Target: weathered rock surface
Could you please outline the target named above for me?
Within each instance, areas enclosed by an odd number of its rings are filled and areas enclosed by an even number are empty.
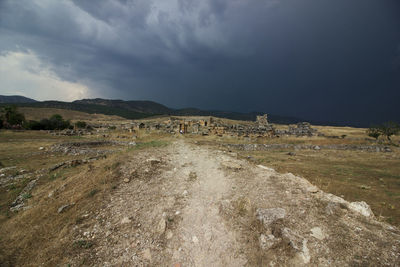
[[[58,208],[57,212],[59,213],[63,213],[70,209],[71,208],[76,204],[74,203],[70,203],[72,204],[68,204],[62,205],[62,206]]]
[[[221,165],[225,168],[237,171],[243,168],[242,167],[240,164],[239,164],[235,162],[231,161],[223,161]]]
[[[261,234],[259,240],[261,249],[267,250],[273,247],[276,243],[280,241],[279,239],[275,238],[275,236],[271,234],[267,235]]]
[[[261,221],[263,223],[264,227],[268,228],[271,224],[280,219],[284,219],[286,215],[286,211],[284,209],[280,208],[275,208],[263,209],[259,208],[256,212],[257,219]]]
[[[325,239],[325,236],[320,227],[315,227],[311,229],[311,236],[319,240],[321,240]]]
[[[367,203],[363,201],[359,202],[351,202],[348,206],[350,209],[367,217],[374,217],[374,215],[371,209]]]
[[[131,223],[131,219],[129,217],[125,217],[121,220],[121,224],[126,224]]]
[[[161,218],[161,219],[158,224],[157,227],[157,232],[161,235],[162,233],[163,235],[165,231],[167,226],[166,222],[164,218]]]

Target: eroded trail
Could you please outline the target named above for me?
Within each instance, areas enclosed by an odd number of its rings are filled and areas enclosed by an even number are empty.
[[[183,166],[177,173],[177,175],[187,176],[192,184],[188,189],[189,199],[187,206],[182,211],[182,220],[177,231],[180,234],[181,246],[173,256],[175,261],[184,263],[191,266],[243,266],[246,262],[242,254],[240,254],[240,245],[237,241],[235,234],[228,229],[224,220],[219,213],[220,204],[224,197],[228,196],[232,186],[232,181],[226,176],[221,168],[221,159],[216,153],[212,153],[207,150],[186,145],[182,140],[175,148],[176,150],[174,160],[175,165],[179,165]]]
[[[342,266],[346,265],[363,266],[376,265],[398,266],[400,259],[400,231],[396,228],[377,221],[364,203],[350,203],[340,198],[321,191],[303,178],[288,174],[281,174],[263,166],[257,166],[239,158],[234,154],[192,144],[182,138],[163,148],[154,148],[129,154],[119,169],[121,182],[101,209],[89,215],[87,220],[75,230],[76,239],[92,240],[93,245],[90,249],[80,252],[73,260],[73,265],[118,266],[328,266]]]

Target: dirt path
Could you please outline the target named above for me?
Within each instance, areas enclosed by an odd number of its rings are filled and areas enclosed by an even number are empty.
[[[184,166],[177,173],[177,175],[185,176],[192,180],[192,185],[188,188],[189,199],[188,204],[182,211],[182,221],[177,232],[180,233],[181,245],[174,257],[177,262],[183,261],[186,266],[243,266],[246,262],[242,254],[240,256],[240,245],[236,240],[235,233],[228,229],[224,220],[219,213],[219,208],[221,200],[229,193],[232,187],[232,183],[221,169],[221,159],[214,153],[212,153],[207,150],[186,145],[182,140],[177,145],[174,160],[174,164]]]
[[[397,228],[378,222],[363,203],[349,203],[338,197],[322,192],[302,178],[289,174],[280,174],[264,166],[256,166],[244,160],[238,159],[235,154],[199,146],[180,139],[165,148],[151,149],[131,154],[121,167],[121,183],[102,208],[94,214],[85,223],[75,230],[76,239],[89,239],[95,245],[74,258],[73,265],[132,266],[264,266],[275,265],[308,266],[379,265],[398,266],[400,259],[400,233]]]

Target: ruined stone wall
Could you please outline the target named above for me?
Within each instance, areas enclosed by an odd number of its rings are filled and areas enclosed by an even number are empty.
[[[239,123],[237,124],[227,123],[226,120],[211,118],[213,117],[190,117],[186,118],[178,117],[172,117],[162,122],[137,122],[133,125],[138,128],[150,130],[158,130],[170,133],[177,133],[181,132],[190,134],[213,135],[221,136],[226,135],[242,137],[270,137],[282,135],[309,136],[316,135],[317,131],[311,128],[310,124],[305,122],[299,123],[294,127],[290,125],[288,130],[278,130],[268,123],[267,115],[266,114],[262,116],[257,116],[256,122],[243,124]]]
[[[275,131],[276,135],[286,135],[305,136],[314,136],[318,134],[317,130],[312,128],[311,127],[310,123],[306,122],[299,122],[301,123],[297,123],[296,126],[289,126],[289,129],[287,130],[277,130]]]

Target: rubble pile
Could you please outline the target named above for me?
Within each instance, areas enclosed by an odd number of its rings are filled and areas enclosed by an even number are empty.
[[[98,149],[98,147],[107,146],[105,147],[114,146],[135,146],[136,144],[135,142],[119,141],[110,141],[106,140],[104,141],[100,141],[78,142],[72,142],[56,144],[50,147],[50,152],[59,152],[70,155],[94,154],[100,155],[101,154],[105,154],[112,153],[116,151],[115,149]]]

